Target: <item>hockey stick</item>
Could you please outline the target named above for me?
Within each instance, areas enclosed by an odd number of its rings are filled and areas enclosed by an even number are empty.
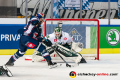
[[[57,51],[57,50],[52,47],[52,48],[59,56],[66,64],[66,67],[75,67],[73,65],[69,65],[62,57]]]
[[[57,49],[54,49],[51,45],[51,47],[60,57],[66,64],[66,67],[75,67],[73,65],[69,65],[62,57],[56,50]],[[42,36],[48,43],[48,40],[42,35]]]

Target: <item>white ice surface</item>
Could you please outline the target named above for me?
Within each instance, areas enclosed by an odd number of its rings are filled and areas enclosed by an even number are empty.
[[[74,66],[76,67],[69,68],[65,66],[65,63],[60,63],[63,65],[53,69],[49,69],[46,62],[36,62],[34,63],[30,61],[26,61],[24,60],[26,56],[28,56],[29,55],[24,55],[24,56],[20,58],[16,61],[14,66],[12,67],[8,67],[11,71],[13,75],[13,77],[1,76],[0,75],[0,80],[120,80],[120,54],[100,54],[100,58],[99,62],[98,60],[87,60],[87,63],[85,64],[81,64],[78,66]],[[114,73],[118,73],[118,75],[116,76],[93,76],[95,77],[91,76],[78,76],[78,74],[75,78],[71,78],[69,75],[69,74],[71,71],[75,71],[77,74],[80,73],[109,73],[107,74]],[[0,55],[0,66],[1,66],[6,63],[9,59],[11,55]],[[70,63],[68,64],[75,65],[75,63],[74,63]]]

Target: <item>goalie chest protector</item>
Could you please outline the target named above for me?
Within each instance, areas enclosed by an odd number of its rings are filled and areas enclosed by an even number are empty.
[[[54,33],[50,34],[48,37],[48,38],[52,43],[53,44],[57,44],[55,43],[62,45],[67,44],[65,43],[69,43],[73,41],[72,37],[70,37],[68,33],[62,31],[62,35],[61,39],[56,39]]]

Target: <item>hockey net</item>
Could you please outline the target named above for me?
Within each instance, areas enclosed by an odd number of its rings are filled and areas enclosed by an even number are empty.
[[[83,43],[83,49],[80,53],[82,54],[85,59],[92,59],[96,60],[95,59],[99,60],[99,20],[95,19],[46,19],[44,22],[44,30],[43,32],[44,36],[48,35],[54,32],[54,28],[57,27],[58,22],[62,22],[62,31],[69,33],[69,35],[73,37],[74,42],[78,42]]]

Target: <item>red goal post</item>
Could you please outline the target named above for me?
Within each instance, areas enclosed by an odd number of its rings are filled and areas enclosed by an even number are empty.
[[[70,29],[75,31],[73,32],[77,31],[79,35],[83,35],[82,38],[82,39],[77,39],[81,42],[83,42],[84,46],[83,50],[80,52],[83,56],[84,53],[88,58],[89,56],[92,57],[94,56],[92,55],[91,54],[95,54],[94,58],[92,59],[99,60],[99,20],[97,19],[45,19],[44,24],[44,36],[46,36],[46,35],[54,32],[53,28],[54,29],[53,27],[52,29],[53,26],[56,27],[58,22],[60,21],[62,22],[64,27],[62,27],[62,30],[67,30],[64,32],[68,31],[69,28],[72,28]],[[87,49],[88,43],[90,47],[88,48]],[[67,32],[69,33],[73,34],[71,32]],[[73,39],[74,37],[76,35],[73,35]],[[82,37],[80,36],[78,36],[78,38]],[[80,33],[78,32],[82,32],[83,33]],[[87,41],[90,40],[89,42]],[[80,31],[79,29],[80,27]],[[84,37],[85,35],[85,39]],[[65,28],[67,29],[64,29]],[[87,42],[84,42],[85,41]],[[89,54],[90,53],[90,56]]]

